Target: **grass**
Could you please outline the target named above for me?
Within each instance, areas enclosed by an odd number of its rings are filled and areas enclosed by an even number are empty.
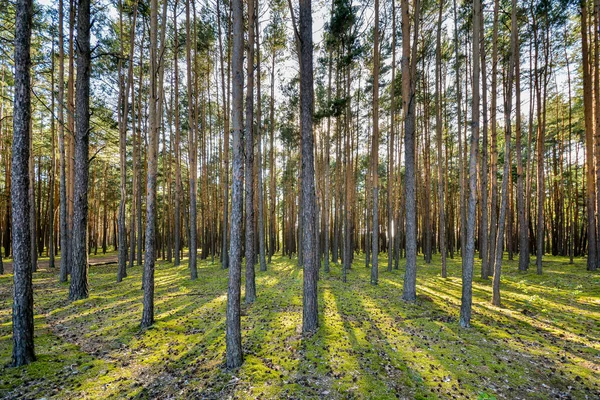
[[[0,276],[0,397],[9,398],[228,398],[412,398],[416,399],[455,398],[497,399],[600,398],[600,274],[585,271],[585,259],[569,265],[567,259],[547,256],[544,262],[544,274],[518,273],[516,262],[505,261],[502,282],[502,307],[491,306],[491,282],[474,279],[473,327],[465,330],[458,326],[461,287],[459,259],[449,260],[449,279],[440,278],[438,257],[430,266],[418,261],[418,302],[410,304],[400,300],[404,270],[389,272],[381,270],[379,286],[371,286],[363,258],[358,256],[346,283],[342,283],[340,267],[334,265],[329,275],[322,274],[319,283],[319,332],[304,340],[300,333],[302,306],[302,271],[293,260],[276,256],[266,273],[257,271],[258,300],[251,306],[241,306],[245,364],[233,373],[223,370],[227,273],[208,261],[199,261],[199,280],[191,282],[185,261],[179,268],[161,261],[156,270],[156,325],[141,331],[141,267],[134,267],[122,283],[116,284],[116,265],[90,267],[90,299],[67,302],[68,286],[57,282],[57,272],[40,271],[34,275],[37,362],[22,368],[6,368],[11,356],[11,275]]]

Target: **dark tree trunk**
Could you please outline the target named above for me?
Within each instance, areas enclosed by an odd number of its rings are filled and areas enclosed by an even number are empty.
[[[299,7],[300,75],[300,113],[302,149],[302,204],[301,217],[303,221],[302,234],[302,246],[304,273],[303,306],[303,323],[302,330],[305,335],[316,331],[318,327],[318,301],[317,290],[318,268],[318,258],[315,232],[316,228],[315,220],[316,208],[314,154],[313,115],[314,88],[313,83],[313,55],[312,22],[311,0],[300,0]]]
[[[15,66],[12,156],[12,182],[11,191],[13,238],[13,269],[14,295],[12,319],[13,325],[13,335],[12,366],[20,366],[35,361],[34,346],[34,327],[31,246],[30,225],[29,180],[28,168],[30,147],[31,111],[30,78],[31,59],[30,55],[31,33],[33,10],[32,0],[19,0],[16,4],[16,22],[14,58]]]
[[[243,5],[242,0],[232,0],[233,21],[232,84],[232,127],[233,149],[232,200],[230,231],[230,259],[228,289],[226,317],[226,368],[231,369],[239,368],[243,361],[243,355],[241,341],[240,301],[241,293],[242,236],[243,192],[243,176],[244,172],[242,140],[243,118],[243,25]]]
[[[77,14],[77,47],[76,118],[77,122],[75,136],[75,155],[74,164],[75,172],[73,214],[72,243],[72,273],[69,297],[70,301],[88,297],[87,233],[88,201],[89,155],[90,111],[89,103],[90,93],[91,60],[90,37],[90,0],[79,0]]]

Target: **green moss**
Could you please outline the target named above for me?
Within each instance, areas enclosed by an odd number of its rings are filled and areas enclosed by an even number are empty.
[[[491,306],[491,282],[475,278],[473,288],[473,327],[465,331],[457,324],[461,293],[460,260],[449,260],[449,278],[441,279],[439,261],[418,267],[418,300],[412,304],[401,302],[403,270],[388,272],[381,269],[379,286],[371,286],[363,258],[358,257],[344,284],[339,266],[332,265],[332,272],[319,280],[320,330],[310,338],[301,337],[302,303],[302,270],[296,266],[296,261],[276,256],[267,272],[257,272],[258,299],[254,304],[241,307],[245,364],[234,373],[223,370],[227,272],[207,261],[199,261],[199,279],[191,282],[185,261],[179,268],[161,261],[156,267],[156,325],[143,331],[138,327],[142,308],[141,267],[133,267],[122,284],[115,283],[116,266],[97,266],[90,269],[90,299],[67,302],[68,285],[58,283],[54,272],[41,271],[34,275],[36,318],[36,351],[39,361],[22,368],[7,368],[11,353],[11,275],[0,276],[0,398],[152,398],[158,395],[175,397],[298,398],[418,398],[547,398],[565,394],[577,398],[600,397],[600,379],[597,371],[600,354],[600,275],[585,271],[585,259],[569,265],[566,258],[546,257],[543,276],[518,272],[516,262],[505,261],[502,283],[502,307]]]

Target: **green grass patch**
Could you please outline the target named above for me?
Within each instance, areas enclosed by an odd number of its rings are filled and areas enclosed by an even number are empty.
[[[474,279],[473,328],[461,329],[458,324],[461,289],[460,259],[449,260],[448,279],[440,276],[439,257],[430,266],[418,261],[418,299],[414,304],[401,301],[403,269],[387,272],[385,254],[381,259],[380,285],[371,286],[363,257],[358,256],[346,283],[342,283],[340,266],[333,265],[331,274],[321,273],[319,284],[320,331],[307,339],[301,336],[302,304],[302,270],[294,259],[275,257],[267,272],[257,272],[257,301],[250,306],[242,305],[242,334],[246,363],[234,373],[224,370],[227,271],[208,261],[199,261],[199,278],[191,282],[186,264],[176,267],[163,261],[157,264],[155,301],[156,325],[144,331],[139,328],[142,308],[141,267],[132,267],[123,283],[116,283],[116,265],[90,267],[90,299],[67,302],[68,285],[57,283],[57,272],[44,270],[34,273],[36,344],[37,362],[22,368],[9,368],[12,342],[11,333],[12,275],[0,276],[0,397],[7,398],[191,398],[382,398],[442,399],[449,398],[499,399],[600,398],[600,274],[587,272],[583,258],[570,265],[566,258],[545,257],[543,275],[518,272],[516,262],[505,260],[501,287],[502,307],[491,306],[491,281]]]

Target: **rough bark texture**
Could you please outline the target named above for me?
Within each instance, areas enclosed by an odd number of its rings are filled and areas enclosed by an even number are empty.
[[[596,241],[595,208],[595,189],[594,174],[593,143],[594,128],[593,123],[593,113],[592,86],[589,59],[589,53],[587,19],[587,10],[586,1],[582,0],[581,7],[581,19],[582,25],[581,32],[582,38],[583,78],[585,126],[586,160],[586,181],[588,244],[588,248],[587,269],[591,271],[596,270],[597,256],[596,246],[593,245]]]
[[[515,61],[518,52],[517,39],[518,32],[517,17],[517,7],[516,0],[512,0],[511,33],[511,50],[507,78],[504,113],[505,115],[505,149],[501,201],[498,225],[498,230],[496,242],[495,260],[493,270],[493,287],[492,304],[498,306],[501,304],[500,289],[500,281],[503,251],[504,237],[509,199],[509,188],[511,160],[511,140],[512,124],[511,120],[512,106],[512,88],[515,71]]]
[[[436,56],[436,145],[438,158],[437,163],[438,186],[439,226],[438,236],[442,267],[441,274],[444,279],[447,275],[446,256],[446,244],[444,198],[444,190],[445,184],[442,163],[443,165],[442,140],[442,84],[441,80],[442,76],[441,65],[441,38],[442,20],[444,1],[442,1],[439,6],[437,33]]]
[[[415,154],[416,150],[415,131],[415,78],[414,74],[416,69],[416,39],[411,52],[410,40],[403,40],[402,69],[402,76],[407,78],[402,81],[403,108],[405,112],[405,169],[406,173],[405,184],[406,245],[406,267],[402,298],[406,301],[416,301],[416,274],[417,240],[416,197]],[[401,0],[402,24],[402,36],[406,38],[410,37],[410,25],[409,4],[408,0]],[[416,0],[414,23],[414,38],[418,38],[418,18],[420,2]]]
[[[12,177],[11,194],[13,237],[13,307],[12,311],[13,335],[12,366],[20,366],[35,361],[32,272],[30,224],[30,207],[28,194],[29,184],[28,161],[29,163],[31,118],[30,74],[31,61],[30,52],[33,7],[32,0],[19,0],[16,4],[16,22],[14,58],[15,64],[13,126],[12,161]]]
[[[462,290],[460,316],[460,325],[465,328],[470,326],[472,302],[472,285],[475,243],[474,239],[476,212],[477,170],[476,169],[478,148],[479,130],[479,113],[480,101],[479,84],[480,78],[479,49],[480,31],[479,26],[480,22],[481,4],[480,0],[473,0],[473,82],[471,136],[471,144],[469,160],[469,187],[470,189],[468,201],[466,236],[466,240],[464,254],[462,262]]]
[[[58,91],[57,95],[59,132],[58,136],[59,152],[59,197],[60,195],[59,216],[60,246],[61,253],[59,278],[60,282],[66,282],[68,278],[68,252],[69,243],[68,239],[67,204],[66,169],[65,151],[64,120],[64,60],[63,25],[64,18],[63,5],[63,0],[59,0],[59,33],[58,37],[59,59]]]
[[[247,64],[246,107],[246,115],[244,140],[245,144],[245,245],[245,258],[246,268],[245,272],[246,276],[245,285],[245,303],[253,303],[256,298],[255,273],[254,265],[256,256],[255,251],[255,231],[254,208],[254,45],[254,38],[255,8],[253,0],[248,0],[248,31]]]
[[[240,300],[241,294],[242,235],[243,193],[243,150],[242,146],[243,110],[243,9],[242,0],[232,0],[233,26],[232,79],[232,127],[233,149],[232,199],[230,232],[229,277],[226,316],[226,368],[231,369],[239,368],[243,361],[243,356],[241,340]]]
[[[529,244],[528,225],[525,208],[524,185],[524,175],[522,155],[520,102],[520,54],[518,50],[515,54],[516,59],[515,62],[515,150],[517,162],[517,208],[519,232],[519,270],[524,271],[528,269],[530,258]],[[519,39],[517,34],[516,42],[517,50],[519,47]]]
[[[180,265],[181,259],[181,203],[182,191],[181,166],[180,143],[181,143],[180,130],[179,103],[179,75],[178,64],[179,44],[177,24],[177,9],[178,1],[176,0],[174,4],[173,20],[175,49],[178,49],[173,52],[174,56],[174,111],[175,133],[175,172],[176,186],[175,190],[174,239],[174,266]]]
[[[144,283],[143,310],[141,327],[150,327],[154,321],[154,274],[156,246],[156,193],[158,158],[158,128],[159,116],[157,115],[159,98],[157,87],[158,64],[159,62],[157,54],[158,30],[158,5],[157,0],[151,0],[150,33],[150,81],[149,116],[149,129],[147,163],[147,190],[146,213],[145,249],[144,266]]]
[[[258,213],[259,257],[260,271],[267,271],[266,255],[266,251],[264,209],[264,197],[263,174],[262,147],[262,110],[261,87],[261,66],[260,43],[260,23],[256,20],[255,27],[256,38],[257,70],[257,122],[256,126],[257,146],[257,179],[258,201]],[[256,4],[256,8],[258,11],[258,0],[255,0]]]
[[[222,230],[223,234],[222,241],[222,268],[226,270],[229,266],[228,239],[229,215],[229,193],[230,189],[229,180],[229,152],[230,142],[229,137],[230,133],[228,100],[230,95],[226,89],[226,83],[224,63],[223,47],[221,31],[221,18],[220,3],[218,0],[217,5],[218,37],[219,45],[221,82],[223,97],[223,105],[224,111],[223,115],[224,125],[224,149],[223,153],[224,163],[223,180],[224,178],[223,196],[223,215]],[[226,78],[229,79],[229,73]]]
[[[304,273],[303,300],[303,320],[302,331],[305,335],[315,332],[318,327],[318,297],[317,293],[318,263],[317,247],[315,242],[316,234],[315,216],[316,212],[314,150],[313,119],[314,96],[313,77],[313,49],[311,0],[300,0],[299,5],[300,76],[300,110],[302,153],[302,186],[301,190],[302,204],[301,217],[303,221],[302,236],[302,244]]]
[[[379,182],[378,175],[378,171],[379,159],[378,155],[379,149],[379,52],[379,0],[375,0],[374,46],[373,53],[373,119],[372,156],[372,163],[371,167],[372,177],[372,206],[372,255],[371,284],[378,285],[379,224],[378,217],[379,212],[378,207]]]
[[[76,47],[77,57],[76,108],[75,156],[74,163],[75,173],[72,235],[71,242],[72,249],[71,253],[72,271],[69,300],[88,298],[87,230],[88,206],[89,151],[90,115],[89,101],[90,97],[91,56],[90,41],[90,0],[79,0],[77,11],[77,43]]]
[[[197,167],[198,147],[196,123],[189,123],[188,139],[189,161],[189,197],[189,258],[188,262],[189,266],[191,279],[193,280],[197,279],[197,206],[196,202],[197,196]],[[190,110],[190,121],[197,121],[196,110],[194,106],[196,103],[194,97],[193,90],[192,69],[194,64],[191,51],[193,40],[186,40],[188,97],[188,103]],[[190,18],[190,1],[186,1],[186,31],[188,39],[192,37],[192,32]]]

